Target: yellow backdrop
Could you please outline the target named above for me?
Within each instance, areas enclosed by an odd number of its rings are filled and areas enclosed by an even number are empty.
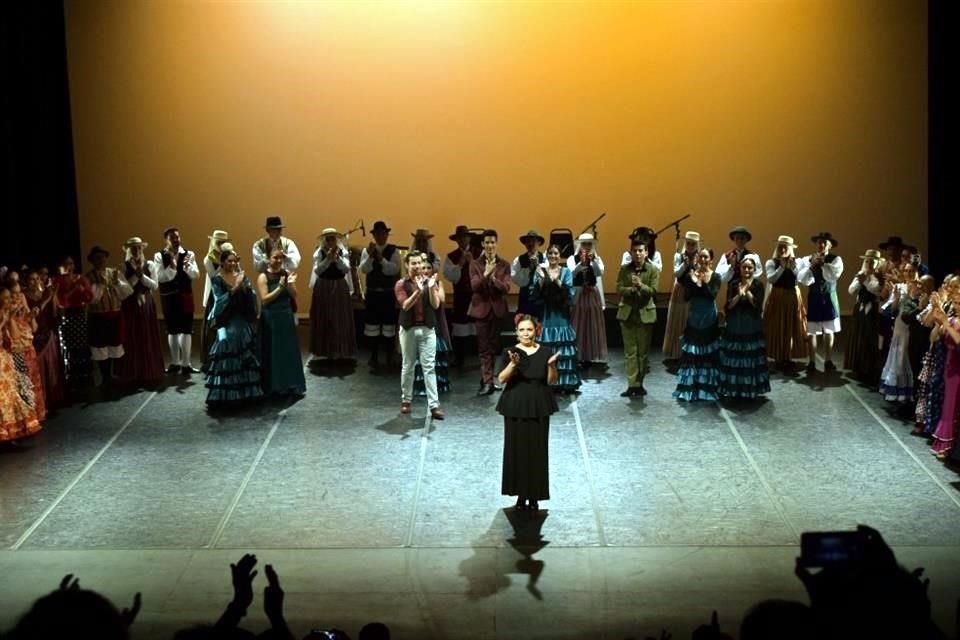
[[[927,177],[926,3],[912,0],[837,0],[581,2],[371,1],[329,2],[209,2],[80,0],[67,2],[68,56],[83,245],[99,243],[117,250],[129,235],[143,235],[157,248],[165,225],[180,225],[186,246],[202,254],[213,228],[229,230],[246,260],[267,214],[279,214],[306,255],[321,228],[385,219],[402,245],[417,226],[433,229],[440,251],[457,223],[498,228],[507,258],[521,251],[516,237],[529,228],[571,227],[577,232],[602,211],[599,247],[611,273],[634,225],[662,226],[689,212],[684,228],[699,230],[709,245],[724,249],[729,227],[746,223],[756,236],[752,246],[766,258],[778,233],[795,235],[806,253],[812,232],[831,230],[852,273],[862,250],[895,233],[926,247]],[[668,262],[673,246],[667,234],[659,246]]]

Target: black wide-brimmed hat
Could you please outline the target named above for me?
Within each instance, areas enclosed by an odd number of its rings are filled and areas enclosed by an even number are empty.
[[[281,217],[277,216],[270,216],[266,218],[265,229],[283,229],[284,225],[282,222]]]
[[[375,222],[372,229],[372,233],[381,232],[385,232],[389,233],[391,230],[384,221],[380,220]]]
[[[823,231],[811,237],[811,242],[817,242],[823,240],[830,242],[831,246],[835,247],[839,244],[837,240],[833,237],[831,233],[826,231]]]
[[[742,226],[737,226],[729,231],[728,237],[732,240],[734,239],[734,235],[738,234],[742,234],[746,236],[748,242],[752,240],[752,235],[746,227]]]
[[[545,239],[537,230],[531,229],[519,238],[521,243],[525,243],[528,238],[532,238],[537,240],[539,245],[544,245]]]
[[[106,257],[110,257],[110,252],[105,248],[99,245],[94,245],[91,249],[88,254],[87,258],[88,262],[93,262],[93,258],[100,253]]]
[[[470,236],[469,226],[465,225],[457,225],[454,233],[448,237],[450,238],[448,239],[456,241],[460,237],[464,235]]]
[[[899,236],[890,236],[885,242],[878,244],[878,249],[885,250],[890,247],[895,247],[902,248],[904,245],[903,239]]]

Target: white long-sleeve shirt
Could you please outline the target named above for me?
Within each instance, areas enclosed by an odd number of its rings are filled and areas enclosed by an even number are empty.
[[[344,273],[344,277],[351,295],[354,293],[354,284],[351,276],[350,269],[349,252],[341,247],[336,258],[332,260],[328,257],[328,253],[325,246],[321,246],[316,249],[313,255],[313,268],[309,284],[310,288],[314,288],[321,275],[331,264]]]
[[[395,250],[388,261],[382,255],[386,245],[377,247],[380,254],[379,262],[382,266],[383,274],[387,276],[392,276],[400,274],[401,265],[400,250]],[[359,269],[362,273],[367,274],[372,271],[374,264],[374,259],[370,256],[367,248],[364,248],[361,254]]]
[[[793,267],[789,268],[785,259],[780,260],[779,265],[776,259],[769,259],[765,264],[765,273],[767,277],[767,283],[772,286],[788,269],[793,272],[796,277],[800,267],[800,261],[795,257]]]
[[[734,273],[733,264],[728,261],[726,252],[721,257],[715,270],[716,273],[721,276],[721,281],[727,283],[734,277]],[[758,268],[763,262],[759,255],[747,249],[740,258],[740,262],[749,258],[753,259]]]
[[[166,269],[163,264],[163,252],[157,252],[154,257],[154,261],[157,271],[157,279],[158,283],[162,283],[171,281],[176,278],[177,272],[177,260],[172,261],[171,266]],[[178,259],[180,254],[187,254],[184,263],[184,271],[191,280],[195,280],[199,275],[199,269],[194,252],[185,250],[181,245],[178,251]]]
[[[833,261],[822,263],[822,269],[823,277],[826,282],[835,284],[839,279],[843,272],[844,267],[842,259],[839,255],[833,254],[835,257]],[[798,271],[798,281],[805,286],[809,286],[814,283],[815,279],[809,258],[798,259],[799,268]]]
[[[284,270],[291,272],[296,270],[301,262],[301,255],[295,243],[291,239],[281,236],[279,240],[279,245],[283,250],[285,254],[285,258],[283,266]],[[255,242],[252,249],[254,269],[259,273],[265,272],[267,268],[269,260],[269,254],[267,250],[267,246],[271,241],[269,236]]]

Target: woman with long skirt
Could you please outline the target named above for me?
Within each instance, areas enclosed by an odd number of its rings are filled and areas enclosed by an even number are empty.
[[[58,333],[62,350],[64,376],[68,389],[75,392],[90,384],[92,380],[92,363],[89,343],[86,307],[94,297],[90,282],[86,278],[75,271],[75,263],[72,257],[66,256],[59,266],[59,273],[53,280],[53,286],[60,315],[58,325]]]
[[[30,378],[17,370],[13,354],[8,345],[17,342],[18,326],[14,319],[16,311],[11,290],[4,285],[0,290],[0,443],[10,443],[14,444],[39,432],[42,428],[35,409],[35,397]]]
[[[17,373],[25,382],[23,386],[29,385],[32,390],[32,400],[31,405],[41,423],[46,419],[47,411],[40,367],[33,341],[36,323],[26,298],[20,288],[18,272],[14,272],[8,275],[7,286],[10,291],[10,301],[13,311],[9,332],[7,338],[7,345],[13,356]]]
[[[850,338],[844,356],[844,368],[848,370],[861,382],[872,387],[878,386],[882,366],[879,355],[880,341],[880,297],[885,287],[885,276],[881,269],[882,257],[879,251],[871,249],[861,256],[862,266],[849,285],[848,291],[855,299],[851,320]]]
[[[669,302],[662,350],[665,361],[670,362],[681,359],[681,337],[685,332],[687,325],[688,304],[687,289],[684,283],[684,278],[688,272],[696,268],[698,262],[697,258],[700,247],[700,233],[693,231],[689,231],[685,234],[683,251],[679,250],[675,253],[673,261],[673,273],[675,279]]]
[[[131,237],[124,243],[125,260],[120,269],[133,292],[121,302],[121,313],[124,329],[123,340],[124,354],[117,364],[117,376],[123,383],[137,385],[154,385],[160,382],[164,376],[163,345],[153,293],[159,286],[156,263],[143,255],[148,244],[138,237]]]
[[[266,271],[258,275],[257,287],[261,303],[260,330],[260,358],[263,368],[263,385],[265,393],[279,396],[302,396],[307,391],[294,311],[297,277],[295,273],[288,273],[284,268],[286,256],[280,247],[272,250],[268,258]]]
[[[909,357],[909,349],[910,327],[903,315],[904,303],[909,296],[909,288],[918,286],[916,267],[912,264],[905,264],[901,269],[902,282],[894,284],[889,302],[890,314],[895,317],[894,328],[886,360],[880,378],[880,391],[887,401],[903,405],[914,401],[914,376]]]
[[[201,354],[202,360],[201,368],[204,372],[207,370],[209,349],[215,332],[209,329],[206,320],[209,315],[213,305],[212,287],[211,282],[213,277],[215,277],[220,266],[220,258],[222,250],[234,251],[234,247],[230,242],[228,232],[221,230],[214,230],[211,236],[208,236],[209,242],[208,251],[203,261],[205,280],[202,302],[204,310],[203,320],[200,325]]]
[[[226,251],[221,253],[221,268],[211,282],[214,299],[214,304],[208,321],[217,335],[211,347],[206,385],[208,392],[206,403],[209,409],[219,409],[248,403],[262,397],[260,363],[256,355],[253,328],[257,313],[257,299],[250,282],[240,267],[237,253]]]
[[[558,380],[553,386],[554,390],[564,395],[577,393],[581,383],[578,367],[577,344],[577,337],[570,320],[574,294],[573,279],[571,271],[563,265],[559,246],[551,245],[546,252],[547,264],[538,268],[534,274],[535,293],[543,309],[542,333],[539,342],[557,355]]]
[[[720,380],[719,393],[721,397],[742,400],[754,399],[770,391],[766,346],[762,330],[761,310],[763,306],[764,285],[755,275],[760,266],[753,258],[748,256],[740,262],[740,278],[734,295],[727,301],[726,325],[720,341]]]
[[[351,296],[352,288],[350,269],[349,252],[342,242],[343,236],[333,228],[325,228],[321,234],[321,243],[313,254],[314,269],[311,276],[312,302],[310,313],[311,330],[310,351],[315,358],[325,358],[331,361],[354,359],[357,351],[356,330]]]
[[[54,411],[65,403],[65,391],[63,381],[63,365],[56,327],[56,296],[51,286],[44,287],[39,271],[32,271],[27,274],[25,295],[29,306],[34,316],[36,327],[33,340],[39,366],[45,402],[48,412]]]
[[[558,356],[548,348],[537,343],[538,324],[532,316],[523,315],[516,318],[517,344],[506,352],[506,365],[499,374],[499,382],[505,386],[497,405],[497,410],[504,418],[505,429],[501,491],[503,495],[518,496],[514,509],[538,511],[540,500],[549,499],[549,474],[548,451],[550,415],[559,409],[549,386],[558,380],[557,364]]]
[[[684,401],[718,401],[720,331],[715,300],[722,283],[722,277],[713,270],[713,249],[705,248],[699,250],[695,269],[686,271],[681,278],[688,308],[687,324],[681,339],[681,353],[677,387],[673,394],[674,398]]]
[[[574,300],[571,318],[571,323],[577,337],[577,346],[578,356],[585,369],[594,363],[605,363],[608,354],[607,347],[606,322],[604,315],[605,304],[602,277],[604,270],[604,263],[596,251],[595,241],[592,234],[584,233],[579,236],[575,244],[575,252],[567,259],[567,267],[572,272],[574,289]]]
[[[944,289],[947,296],[946,305],[941,304],[939,299],[935,300],[932,307],[933,319],[940,331],[940,339],[943,343],[945,352],[943,376],[944,384],[942,405],[938,422],[934,431],[931,451],[939,460],[946,460],[955,446],[957,425],[960,420],[960,322],[956,315],[956,310],[960,305],[960,281],[954,280]],[[949,315],[944,306],[950,309]]]
[[[780,235],[772,257],[765,265],[768,288],[768,293],[763,312],[763,330],[767,343],[768,357],[774,361],[776,367],[787,373],[793,372],[793,359],[807,357],[807,330],[806,315],[797,278],[799,267],[794,252],[796,246],[791,236]]]

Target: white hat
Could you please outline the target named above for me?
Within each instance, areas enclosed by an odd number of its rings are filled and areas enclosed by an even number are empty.
[[[684,236],[685,240],[697,242],[701,242],[701,237],[699,233],[694,231],[687,231]]]
[[[589,233],[581,233],[577,240],[580,243],[587,242],[591,243],[594,242],[594,236]]]

